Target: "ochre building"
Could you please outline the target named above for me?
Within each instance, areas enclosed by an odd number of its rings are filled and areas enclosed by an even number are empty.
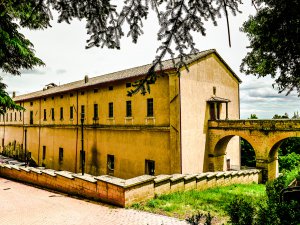
[[[231,119],[239,119],[239,88],[240,80],[219,55],[215,50],[207,50],[191,56],[186,62],[189,70],[182,68],[180,78],[176,73],[171,59],[163,62],[166,75],[158,78],[155,84],[151,85],[151,92],[144,95],[138,93],[129,98],[126,93],[133,88],[131,84],[144,77],[151,65],[146,65],[91,78],[86,77],[82,80],[58,86],[50,84],[40,91],[14,97],[14,101],[24,107],[26,111],[9,111],[1,117],[0,124],[1,152],[11,155],[24,155],[25,146],[30,156],[38,165],[57,170],[65,170],[80,173],[81,169],[82,130],[85,155],[85,172],[94,175],[100,175],[107,174],[123,178],[129,178],[144,174],[156,175],[160,174],[189,173],[197,173],[209,170],[207,145],[209,141],[207,136],[208,126],[208,120]],[[224,160],[224,169],[240,167],[240,159],[239,138],[235,137],[229,142]],[[81,115],[84,115],[83,126],[81,122]]]

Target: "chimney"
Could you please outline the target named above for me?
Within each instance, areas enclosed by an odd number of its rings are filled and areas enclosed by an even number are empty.
[[[87,74],[86,76],[85,74],[84,81],[86,83],[87,83],[89,79]]]
[[[16,92],[14,90],[12,93],[12,98],[15,98],[16,96]]]

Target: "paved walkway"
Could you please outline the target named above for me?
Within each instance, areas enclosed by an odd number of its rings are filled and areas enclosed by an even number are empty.
[[[42,225],[96,225],[96,224],[103,225],[187,225],[187,223],[174,218],[128,209],[117,208],[108,205],[95,203],[68,197],[64,195],[43,190],[5,179],[0,178],[0,225]]]

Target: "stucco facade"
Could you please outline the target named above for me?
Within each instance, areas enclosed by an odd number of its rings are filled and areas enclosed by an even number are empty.
[[[222,59],[215,50],[208,50],[193,56],[188,62],[189,72],[183,69],[180,77],[177,76],[170,60],[164,62],[165,68],[168,75],[159,77],[155,84],[151,85],[151,93],[144,95],[138,94],[128,97],[126,92],[131,89],[131,84],[144,76],[150,65],[143,66],[98,77],[90,78],[64,85],[51,87],[44,90],[16,97],[13,99],[27,110],[23,112],[8,111],[0,120],[0,138],[2,139],[1,150],[7,154],[16,155],[24,154],[25,142],[27,151],[31,153],[31,157],[38,165],[59,170],[68,170],[76,173],[81,171],[80,157],[81,143],[81,113],[84,112],[84,123],[83,128],[85,157],[86,159],[85,172],[95,175],[109,174],[120,178],[130,178],[147,173],[151,174],[196,173],[210,170],[206,161],[208,156],[207,145],[207,139],[208,121],[212,116],[210,109],[213,105],[217,107],[217,119],[239,119],[239,79]],[[229,142],[226,160],[230,159],[230,164],[240,166],[239,140],[235,138]],[[220,100],[211,102],[207,100],[217,96]],[[25,141],[25,132],[27,136]]]

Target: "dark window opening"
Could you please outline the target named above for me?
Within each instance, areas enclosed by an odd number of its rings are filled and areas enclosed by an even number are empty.
[[[216,95],[216,87],[214,85],[213,90],[213,95]]]
[[[145,160],[145,174],[146,174],[154,176],[155,174],[155,161],[151,160]]]
[[[46,146],[43,146],[42,159],[43,160],[47,159],[46,158]]]
[[[12,113],[10,113],[10,121],[12,121]]]
[[[17,113],[15,111],[15,119],[13,120],[17,121]]]
[[[55,120],[54,108],[51,108],[51,116],[52,120]]]
[[[46,109],[44,109],[44,111],[43,118],[44,116],[43,120],[46,121],[47,117],[46,116]]]
[[[93,119],[96,120],[98,119],[98,104],[94,104],[94,115]]]
[[[94,93],[98,93],[98,89],[94,89]]]
[[[113,104],[111,101],[109,104],[109,118],[112,118],[113,116]]]
[[[107,155],[107,174],[112,175],[113,175],[115,166],[114,163],[115,165],[115,160],[114,155]]]
[[[45,101],[48,99],[44,98],[44,102]]]
[[[128,88],[132,86],[131,83],[126,83],[126,88]]]
[[[70,93],[70,97],[73,97],[73,93]]]
[[[52,96],[52,100],[54,100],[54,96]]]
[[[131,117],[132,115],[132,108],[131,101],[126,101],[126,117]]]
[[[84,118],[85,112],[85,106],[83,105],[81,105],[81,118]]]
[[[63,120],[63,107],[61,107],[60,110],[60,120]]]
[[[70,119],[73,119],[73,106],[71,106],[70,109]]]
[[[109,90],[113,90],[113,86],[109,86],[108,89]]]
[[[22,121],[22,112],[18,113],[21,115],[19,115],[20,117],[20,121]]]
[[[8,113],[6,113],[6,122],[8,122]]]
[[[63,96],[63,95],[61,95],[60,97],[62,100]]]
[[[147,98],[147,116],[149,117],[153,117],[154,113],[153,104],[153,98],[149,98],[148,100]]]
[[[30,106],[33,106],[33,102],[30,102]]]
[[[59,150],[59,163],[62,163],[63,161],[63,148],[60,147]]]
[[[30,111],[30,124],[33,124],[33,111]]]
[[[86,93],[83,91],[82,90],[81,95],[84,95]]]

